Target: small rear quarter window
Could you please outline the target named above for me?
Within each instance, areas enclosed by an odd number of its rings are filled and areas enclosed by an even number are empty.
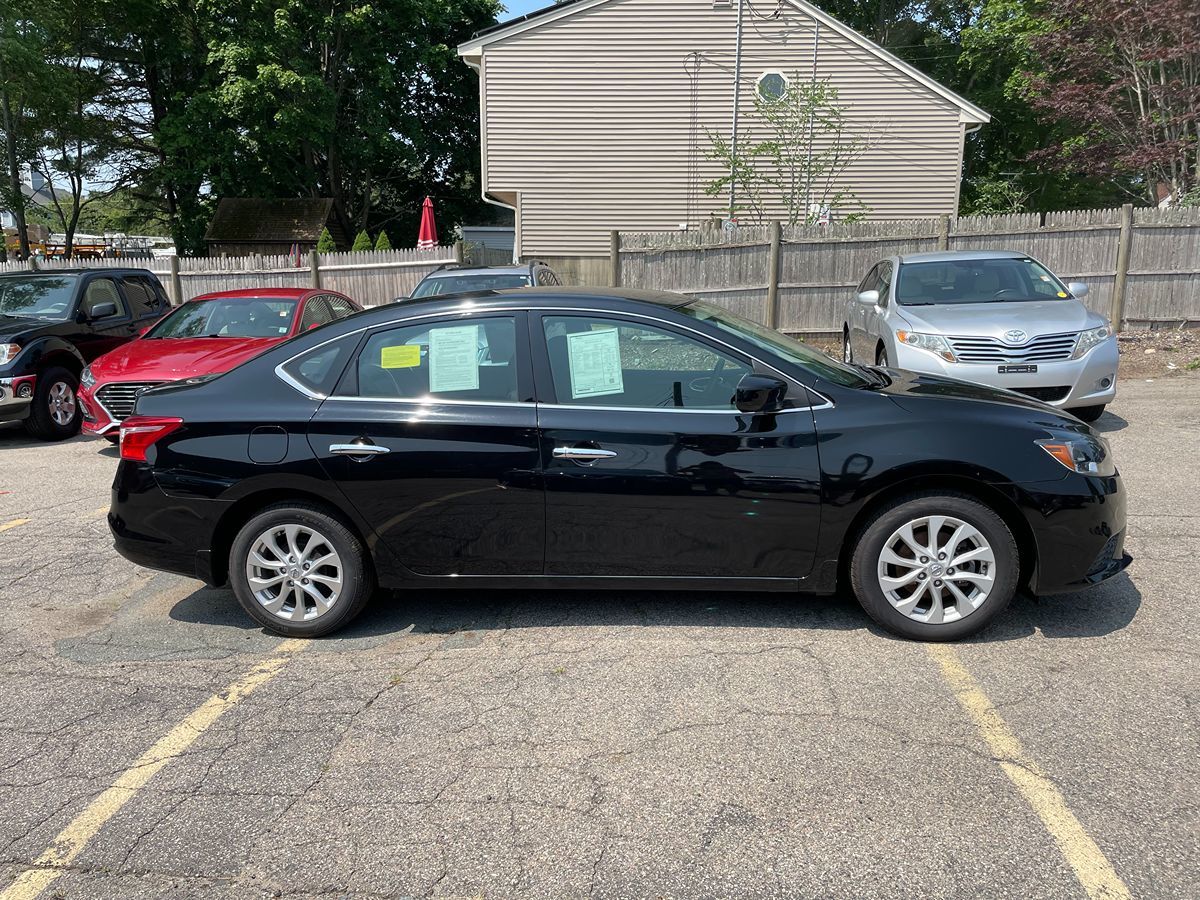
[[[297,356],[285,363],[282,368],[289,378],[312,393],[326,396],[331,393],[341,374],[359,339],[359,334],[352,334],[321,345]]]

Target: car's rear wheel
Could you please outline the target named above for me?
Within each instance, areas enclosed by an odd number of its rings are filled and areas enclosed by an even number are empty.
[[[1085,422],[1093,422],[1099,419],[1104,413],[1106,405],[1104,404],[1081,407],[1067,410],[1073,415]]]
[[[291,637],[315,637],[332,632],[350,622],[363,609],[374,590],[373,576],[362,542],[345,525],[317,506],[297,503],[273,505],[243,525],[232,545],[229,569],[230,581],[239,602],[251,617],[272,631]]]
[[[860,531],[849,567],[854,593],[868,615],[889,631],[912,639],[938,641],[960,639],[984,628],[1009,604],[1019,580],[1019,554],[1012,532],[998,514],[974,498],[954,493],[930,492],[905,496],[879,509]]]
[[[853,352],[850,340],[848,329],[844,329],[843,336],[843,361],[848,364],[853,363]]]
[[[71,437],[79,431],[81,423],[81,413],[77,397],[78,379],[68,370],[61,367],[51,367],[38,376],[29,415],[25,421],[26,430],[33,436],[41,440],[56,441]]]

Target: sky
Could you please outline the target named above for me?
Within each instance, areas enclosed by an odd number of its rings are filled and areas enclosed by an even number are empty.
[[[503,22],[515,17],[523,15],[551,4],[554,0],[504,0],[504,5],[507,10],[499,15],[499,20]]]

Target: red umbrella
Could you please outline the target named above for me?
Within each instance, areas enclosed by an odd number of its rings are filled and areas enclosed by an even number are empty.
[[[438,240],[432,201],[428,195],[423,201],[417,246],[418,249],[432,249],[438,245]]]

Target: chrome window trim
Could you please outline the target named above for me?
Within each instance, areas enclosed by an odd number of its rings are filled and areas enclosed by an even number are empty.
[[[339,335],[296,354],[277,365],[274,370],[280,379],[310,399],[323,401],[330,396],[308,388],[284,371],[284,367],[296,359],[336,341],[369,331],[392,327],[404,327],[405,323],[456,316],[477,315],[485,316],[495,313],[521,313],[562,312],[572,314],[598,314],[604,316],[631,317],[653,322],[668,329],[675,328],[690,332],[764,367],[790,383],[794,383],[821,399],[821,403],[777,412],[826,409],[836,406],[831,399],[815,389],[804,384],[762,359],[695,328],[642,313],[578,307],[538,307],[516,306],[478,308],[471,307],[457,311],[452,310],[411,316],[388,323],[370,325]],[[415,398],[364,398],[338,397],[347,400],[367,400],[372,402],[439,403],[449,404],[538,406],[596,410],[699,412],[744,414],[735,410],[702,410],[671,407],[622,407],[576,406],[562,404],[497,401],[435,400]]]

